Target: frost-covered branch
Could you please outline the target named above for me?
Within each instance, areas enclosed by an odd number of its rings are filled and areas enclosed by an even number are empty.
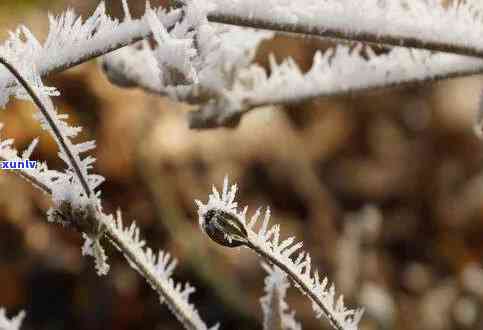
[[[363,40],[364,29],[376,29],[382,39],[398,27],[403,33],[400,40],[411,40],[415,33],[427,38],[424,48],[441,50],[430,45],[438,43],[483,49],[479,36],[481,26],[480,5],[467,3],[443,8],[436,0],[426,1],[418,0],[405,5],[397,1],[384,1],[368,0],[354,4],[349,1],[325,1],[307,0],[292,2],[277,0],[260,1],[216,0],[205,2],[191,0],[182,2],[182,6],[168,11],[147,6],[145,15],[138,19],[132,19],[126,1],[122,1],[126,18],[121,22],[108,16],[102,2],[91,17],[83,21],[70,10],[56,18],[50,17],[50,29],[46,40],[42,45],[26,27],[19,27],[0,48],[0,52],[6,59],[15,56],[33,62],[42,76],[65,69],[97,56],[108,54],[100,61],[111,82],[124,87],[139,87],[151,92],[198,106],[200,111],[191,112],[189,120],[191,128],[205,128],[236,125],[243,113],[261,105],[294,103],[321,96],[327,96],[438,79],[475,74],[483,71],[483,60],[472,57],[420,50],[395,48],[389,54],[377,56],[367,49],[368,58],[344,46],[315,56],[313,68],[304,75],[289,58],[280,65],[272,64],[271,73],[257,65],[251,65],[257,45],[272,34],[227,25],[213,24],[208,20],[224,22],[230,17],[237,17],[243,22],[256,22],[265,19],[285,27],[287,31],[293,31],[293,25],[309,26],[305,32],[330,31],[332,26],[338,26],[352,40]],[[17,86],[6,72],[0,71],[0,105],[4,105],[10,96],[16,94]],[[145,41],[135,42],[152,35],[152,43]],[[422,16],[432,20],[427,27],[425,21]],[[392,24],[379,24],[387,20]],[[434,32],[437,27],[446,28]]]
[[[398,46],[415,47],[413,39],[421,38],[421,48],[432,50],[440,50],[467,55],[482,56],[483,50],[481,16],[481,6],[478,1],[458,2],[451,3],[447,9],[436,0],[426,1],[419,0],[411,2],[366,0],[362,2],[304,0],[293,2],[278,0],[259,1],[223,0],[212,0],[205,2],[187,1],[188,5],[193,4],[200,10],[207,13],[207,19],[213,22],[228,23],[259,28],[269,28],[273,25],[280,25],[279,30],[311,34],[318,33],[323,35],[345,37],[350,40],[369,41],[392,44]],[[84,21],[70,10],[56,18],[50,17],[49,34],[42,45],[27,28],[23,26],[16,30],[0,48],[1,52],[14,52],[30,59],[35,63],[42,77],[53,72],[62,71],[96,57],[106,54],[153,35],[152,27],[144,16],[139,19],[133,19],[129,16],[122,22],[108,16],[105,10],[105,6],[102,1],[91,17]],[[167,32],[183,17],[183,11],[179,9],[168,11],[161,9],[153,9]],[[11,86],[13,81],[7,74],[0,74],[0,86]],[[305,26],[301,31],[293,26]],[[373,34],[375,39],[364,37]],[[330,31],[342,31],[340,35]]]
[[[149,26],[143,19],[131,19],[121,22],[107,15],[104,2],[101,2],[93,14],[84,21],[70,9],[58,17],[49,16],[49,32],[43,44],[38,41],[31,31],[24,26],[19,27],[16,31],[11,33],[6,42],[0,46],[0,54],[7,58],[13,55],[26,59],[33,63],[42,77],[55,72],[60,72],[77,65],[150,36],[152,32]],[[15,80],[6,72],[0,72],[0,87],[1,93],[0,104],[2,108],[8,100],[9,96],[14,94]],[[169,31],[178,19],[182,13],[178,10],[173,10],[168,13],[162,9],[155,9],[156,14]]]
[[[308,72],[304,73],[290,57],[279,64],[271,56],[270,63],[270,74],[261,66],[254,64],[239,72],[238,78],[241,83],[234,83],[233,88],[225,90],[220,102],[207,104],[198,111],[190,113],[190,125],[194,128],[209,128],[219,126],[228,126],[235,119],[254,108],[267,105],[288,104],[302,102],[314,98],[361,92],[373,89],[390,87],[413,83],[419,83],[452,77],[458,77],[483,72],[483,60],[478,58],[442,53],[432,53],[428,51],[399,48],[392,49],[388,54],[376,55],[369,46],[363,48],[361,44],[353,50],[347,46],[338,45],[335,49],[329,49],[323,53],[319,51],[315,54],[312,66]]]
[[[208,18],[213,21],[234,25],[319,36],[354,40],[446,52],[479,57],[483,57],[483,15],[481,1],[475,0],[446,2],[438,0],[417,0],[411,1],[389,0],[363,0],[359,1],[333,0],[300,0],[296,1],[276,0],[259,1],[255,0],[210,0],[213,6]]]
[[[125,228],[122,223],[120,211],[116,217],[103,213],[98,191],[94,193],[98,185],[103,181],[102,177],[88,173],[95,159],[89,156],[81,160],[80,154],[94,148],[94,142],[74,144],[70,140],[80,132],[80,128],[71,127],[65,122],[66,116],[57,113],[47,93],[52,90],[44,86],[33,65],[23,67],[24,75],[10,61],[0,59],[18,80],[26,92],[26,96],[17,89],[16,93],[19,98],[31,98],[39,108],[41,116],[37,116],[42,128],[50,132],[60,148],[59,157],[69,166],[64,172],[50,171],[45,164],[29,169],[21,168],[18,173],[44,191],[52,195],[54,206],[48,213],[50,221],[72,226],[84,234],[85,243],[82,249],[83,254],[94,256],[96,263],[96,269],[99,275],[105,275],[108,271],[107,257],[101,244],[101,240],[105,236],[123,253],[130,265],[142,275],[158,293],[161,301],[165,303],[187,330],[204,330],[208,328],[200,317],[197,311],[187,298],[195,289],[188,284],[183,286],[174,282],[171,275],[176,263],[168,254],[161,251],[157,254],[145,246],[145,242],[140,239],[139,229],[134,223]],[[20,157],[13,146],[13,140],[0,141],[0,158],[9,161],[30,161],[30,157],[37,143],[36,139]],[[10,60],[22,63],[22,60],[14,57]]]
[[[111,215],[101,214],[98,220],[104,225],[106,235],[109,239],[126,258],[132,267],[139,272],[159,295],[161,303],[165,303],[171,311],[184,326],[187,330],[206,330],[208,328],[200,317],[196,309],[189,301],[189,295],[196,290],[188,282],[184,285],[174,282],[171,275],[177,263],[176,259],[172,259],[169,254],[161,251],[157,254],[148,247],[145,247],[145,241],[140,238],[139,228],[133,223],[128,227],[124,227],[122,223],[120,212],[118,212],[116,219]],[[216,326],[209,329],[216,330]]]
[[[169,75],[170,70],[160,69],[160,65],[156,65],[156,55],[146,43],[141,45],[128,47],[107,56],[104,64],[108,64],[110,70],[106,70],[108,77],[117,77],[120,85],[125,84],[140,87],[148,91],[171,97],[197,105],[200,110],[189,113],[189,126],[197,129],[236,125],[244,113],[261,106],[296,103],[319,97],[353,93],[374,89],[455,77],[483,72],[483,60],[472,57],[396,47],[387,54],[378,56],[368,47],[363,50],[361,45],[353,49],[341,45],[324,53],[316,52],[312,68],[307,73],[303,73],[291,58],[278,65],[272,58],[269,71],[256,64],[251,64],[254,53],[260,41],[271,36],[245,29],[220,27],[206,24],[207,20],[203,18],[209,10],[196,5],[196,1],[188,1],[182,10],[187,18],[181,19],[179,25],[190,26],[195,33],[191,35],[184,32],[172,33],[168,36],[160,32],[157,49],[170,45],[159,40],[169,37],[175,46],[177,37],[192,38],[196,41],[205,40],[204,44],[198,41],[197,55],[193,59],[192,67],[198,74],[198,83],[194,85],[178,84],[178,86],[167,86],[159,76]],[[298,14],[303,11],[295,4],[277,5],[268,1],[281,11],[275,10],[272,16],[285,15],[290,16],[291,10]],[[229,10],[231,3],[226,8],[220,5],[219,10]],[[153,30],[154,35],[163,29],[159,27]],[[254,17],[247,8],[245,13],[250,17]],[[191,31],[185,27],[179,31]],[[245,6],[238,1],[236,6]],[[318,2],[319,7],[325,5]],[[151,16],[148,9],[146,15]],[[256,8],[255,4],[248,2]]]
[[[20,330],[21,325],[25,316],[25,312],[20,312],[17,316],[13,317],[10,319],[7,317],[6,312],[4,308],[0,308],[0,330]]]
[[[235,82],[239,83],[238,74],[240,70],[248,67],[253,59],[258,45],[261,41],[272,37],[273,33],[209,23],[206,17],[207,9],[198,1],[186,1],[186,4],[178,9],[183,13],[179,21],[169,32],[165,29],[152,8],[147,7],[144,18],[152,29],[154,43],[142,42],[119,50],[105,56],[101,59],[102,67],[110,81],[122,87],[138,87],[155,94],[168,96],[176,100],[200,106],[215,103],[221,99],[225,89],[231,89]],[[131,16],[125,4],[126,17]]]
[[[312,271],[311,257],[308,253],[302,252],[297,253],[302,247],[302,242],[295,242],[295,237],[290,237],[280,242],[280,229],[278,224],[269,228],[270,210],[266,211],[260,228],[255,231],[255,226],[261,214],[259,209],[248,222],[246,218],[247,207],[239,211],[235,196],[238,187],[234,184],[228,189],[228,181],[226,177],[221,195],[213,186],[213,193],[209,195],[209,201],[205,204],[197,200],[200,227],[210,238],[222,245],[230,247],[243,246],[250,248],[272,265],[278,267],[286,273],[294,283],[296,287],[312,301],[312,305],[317,317],[325,316],[334,329],[341,330],[354,330],[358,328],[358,324],[363,314],[363,310],[352,310],[345,307],[342,296],[336,298],[334,285],[329,285],[327,277],[321,280],[317,271]]]
[[[92,196],[92,191],[91,186],[88,181],[87,167],[82,165],[79,155],[80,151],[69,139],[69,135],[73,137],[73,132],[69,134],[68,131],[62,131],[60,128],[61,122],[60,118],[55,118],[59,115],[55,111],[52,104],[47,99],[43,102],[31,86],[27,82],[16,68],[4,58],[0,56],[0,63],[4,65],[16,79],[25,90],[39,110],[40,111],[46,126],[51,130],[52,135],[61,149],[61,155],[65,156],[69,165],[74,171],[88,198]],[[83,145],[83,151],[89,151],[91,144]]]

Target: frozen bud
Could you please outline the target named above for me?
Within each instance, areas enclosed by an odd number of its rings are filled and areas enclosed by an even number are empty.
[[[237,216],[222,210],[216,209],[212,209],[207,211],[204,215],[203,229],[211,239],[221,245],[228,247],[235,247],[243,245],[247,242],[247,232],[243,223],[239,220]]]

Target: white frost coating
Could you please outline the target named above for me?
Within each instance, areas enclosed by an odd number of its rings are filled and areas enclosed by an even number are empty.
[[[170,258],[169,254],[161,251],[157,256],[150,249],[145,247],[145,241],[141,240],[139,230],[133,222],[130,227],[123,227],[120,212],[116,219],[111,215],[107,215],[98,212],[100,224],[105,225],[105,229],[109,234],[117,248],[123,253],[131,266],[139,272],[150,283],[160,296],[161,301],[166,303],[173,312],[184,325],[186,329],[198,329],[203,330],[207,329],[195,308],[188,300],[189,295],[195,289],[188,284],[183,287],[172,280],[171,276],[177,261]],[[69,175],[64,173],[48,169],[45,163],[34,169],[22,169],[16,170],[23,173],[22,177],[27,179],[35,185],[42,184],[41,190],[48,193],[55,189],[59,182],[67,182]],[[85,241],[82,251],[84,255],[91,255],[95,257],[96,269],[100,275],[106,274],[109,269],[104,252],[97,239],[92,239],[84,234]],[[28,160],[36,140],[22,153],[22,157],[18,157],[18,153],[13,147],[13,139],[0,140],[0,160]],[[0,309],[0,330],[2,324]],[[216,326],[209,329],[215,330]]]
[[[200,69],[199,76],[200,84],[205,88],[221,93],[226,89],[231,89],[236,81],[240,71],[249,67],[253,60],[259,44],[264,40],[272,38],[274,33],[265,31],[257,31],[252,29],[242,28],[235,26],[216,24],[207,24],[199,31],[200,55]]]
[[[145,242],[140,239],[139,230],[134,223],[129,227],[123,228],[120,212],[116,219],[111,215],[102,214],[100,203],[96,196],[94,203],[98,211],[95,215],[97,223],[102,229],[101,233],[106,232],[112,241],[126,257],[129,263],[150,283],[160,296],[161,301],[166,303],[171,310],[188,330],[198,329],[203,330],[207,329],[193,305],[188,302],[188,295],[195,289],[187,283],[184,287],[174,282],[170,277],[176,263],[175,259],[171,260],[169,254],[161,252],[156,256],[150,248],[145,248]],[[22,176],[41,187],[43,191],[52,194],[53,199],[59,198],[57,207],[61,207],[60,203],[67,200],[72,207],[81,210],[84,205],[80,205],[85,200],[78,195],[83,192],[81,186],[73,181],[72,174],[68,169],[65,173],[49,170],[45,164],[36,169],[21,169]],[[96,263],[96,269],[99,275],[104,275],[109,271],[109,266],[106,261],[107,257],[100,243],[100,237],[84,234],[85,243],[82,249],[83,254],[94,256]],[[22,153],[22,157],[18,156],[18,152],[13,148],[13,140],[0,140],[0,160],[27,160],[36,144],[36,140]],[[89,148],[91,144],[83,144],[79,149],[84,150]],[[55,208],[48,213],[52,218]],[[210,328],[215,330],[217,326]]]
[[[274,225],[269,228],[270,210],[266,211],[260,228],[256,231],[254,227],[261,215],[260,209],[247,221],[246,214],[248,209],[239,210],[235,197],[237,186],[233,185],[229,188],[227,176],[225,177],[222,194],[213,186],[213,193],[209,195],[208,203],[204,204],[197,199],[199,220],[200,226],[204,223],[207,212],[212,209],[222,210],[237,217],[241,223],[245,225],[248,236],[250,247],[264,257],[275,263],[286,272],[300,291],[311,299],[313,308],[317,317],[325,316],[335,330],[356,330],[363,313],[362,309],[352,310],[345,307],[342,296],[336,297],[334,284],[330,285],[327,278],[320,280],[318,272],[311,270],[311,259],[309,254],[302,251],[296,254],[302,247],[302,242],[295,242],[295,237],[290,237],[280,242],[280,230],[279,225]]]
[[[198,79],[196,73],[195,69],[192,65],[192,58],[196,55],[196,51],[193,47],[192,40],[192,31],[191,33],[188,25],[181,34],[183,38],[174,38],[168,33],[163,25],[159,20],[155,12],[148,7],[144,17],[153,32],[153,36],[157,43],[157,47],[154,52],[160,68],[161,80],[165,85],[175,85],[180,84],[180,80],[185,84],[196,83]],[[175,29],[180,27],[183,24],[176,24]]]
[[[25,317],[25,313],[26,312],[22,311],[16,316],[9,319],[7,318],[5,309],[4,308],[0,308],[0,329],[3,330],[19,330],[23,321]]]
[[[333,49],[329,49],[325,53],[317,52],[314,57],[313,66],[304,74],[294,61],[290,58],[278,64],[271,58],[270,76],[264,68],[255,64],[246,69],[239,72],[238,79],[231,90],[225,90],[224,97],[229,100],[230,107],[225,106],[215,110],[214,116],[223,119],[249,110],[255,107],[270,104],[279,104],[294,103],[315,97],[328,96],[396,85],[411,82],[420,82],[453,75],[463,75],[483,71],[483,59],[450,54],[400,48],[394,48],[388,54],[376,55],[369,47],[365,48],[365,58],[361,55],[362,47],[354,49],[340,45]],[[208,114],[211,109],[202,110]]]
[[[81,159],[81,154],[92,150],[95,146],[94,140],[76,144],[70,141],[81,131],[81,127],[71,127],[66,123],[67,115],[57,113],[49,96],[59,94],[56,90],[42,85],[41,72],[35,62],[49,51],[53,53],[39,66],[60,68],[67,63],[70,57],[62,57],[63,51],[67,54],[74,49],[79,52],[74,46],[81,47],[94,46],[98,43],[109,44],[101,38],[109,36],[117,22],[110,19],[104,14],[104,7],[102,3],[94,15],[84,23],[70,12],[51,22],[51,31],[43,48],[25,28],[22,32],[27,40],[22,40],[21,33],[13,34],[8,42],[0,48],[0,55],[16,68],[40,100],[48,116],[41,111],[36,114],[41,126],[51,134],[59,146],[59,157],[68,165],[64,172],[51,171],[44,164],[36,169],[22,169],[19,174],[52,196],[55,207],[48,211],[49,219],[61,221],[65,220],[83,231],[87,229],[83,236],[86,240],[82,250],[83,254],[93,255],[96,260],[96,269],[99,275],[105,275],[109,269],[106,255],[99,241],[105,233],[124,254],[128,260],[156,290],[164,301],[188,330],[207,329],[193,305],[188,302],[188,296],[195,290],[188,284],[182,286],[174,283],[170,276],[176,262],[171,260],[168,254],[161,252],[156,256],[150,248],[143,249],[145,243],[139,239],[139,231],[133,223],[130,228],[123,228],[120,215],[115,220],[113,216],[102,213],[100,192],[95,190],[102,181],[103,177],[89,173],[95,160],[91,155]],[[11,73],[2,68],[0,74],[0,90],[8,91],[1,95],[4,104],[10,95],[15,95],[19,98],[31,100],[30,96],[10,77]],[[0,141],[0,159],[4,160],[29,159],[37,143],[36,139],[20,156],[13,146],[13,140]],[[139,27],[141,23],[128,20],[135,25],[122,25],[126,28]],[[87,189],[83,187],[80,178],[85,178]],[[83,53],[88,54],[96,49],[88,49]],[[79,172],[75,170],[73,164],[77,164]],[[74,62],[80,58],[71,58]],[[117,30],[124,29],[118,25]]]
[[[162,95],[167,95],[176,100],[196,103],[200,100],[207,103],[207,98],[201,95],[208,95],[208,99],[215,99],[222,94],[224,89],[232,87],[240,70],[248,67],[253,59],[258,45],[261,41],[273,37],[273,32],[262,31],[209,23],[206,16],[208,8],[201,1],[186,1],[183,7],[179,9],[182,13],[181,17],[168,32],[154,11],[147,4],[146,13],[140,20],[146,21],[152,30],[156,44],[152,47],[146,42],[124,48],[103,57],[102,62],[103,68],[110,81],[122,87],[140,87],[148,91]]]
[[[70,10],[57,17],[49,16],[50,25],[48,35],[45,42],[41,44],[28,29],[22,26],[12,33],[0,48],[0,55],[8,59],[17,58],[17,62],[26,61],[31,64],[33,63],[41,76],[56,71],[65,69],[74,64],[82,62],[94,55],[101,55],[120,45],[125,45],[136,39],[142,38],[150,34],[150,27],[142,20],[127,20],[121,23],[116,19],[111,18],[106,14],[104,2],[101,2],[93,14],[84,21]],[[16,93],[15,82],[4,68],[0,68],[0,106],[4,106],[10,96]],[[172,26],[179,18],[180,12],[175,10],[168,13],[161,9],[157,9],[156,14],[165,26]]]
[[[107,54],[100,58],[100,63],[110,82],[121,87],[141,87],[148,91],[161,94],[164,94],[164,88],[160,78],[161,72],[158,63],[148,42],[146,41],[141,41],[133,46],[127,46]]]
[[[43,112],[39,108],[34,116],[40,123],[41,127],[53,137],[59,147],[58,157],[66,163],[67,168],[60,174],[48,170],[47,165],[41,165],[37,168],[23,171],[22,176],[38,187],[51,194],[54,206],[47,213],[49,221],[67,224],[74,224],[88,218],[100,201],[94,193],[99,184],[105,179],[101,176],[89,173],[96,158],[89,156],[81,158],[81,154],[88,152],[95,148],[95,141],[89,141],[75,144],[71,141],[81,132],[81,127],[72,127],[66,121],[68,116],[57,112],[47,92],[49,89],[44,86],[34,64],[26,63],[20,66],[22,59],[14,56],[10,60],[13,66],[21,70],[20,74],[26,81],[43,106]],[[93,234],[94,229],[85,234],[86,244],[92,244],[91,255],[95,258],[97,274],[102,275],[107,274],[109,268],[106,262],[107,257],[99,241],[99,235]],[[0,155],[7,160],[19,159],[18,154],[12,146],[13,141],[8,140],[0,143]],[[38,142],[35,140],[22,155],[22,160],[28,160]],[[22,89],[16,90],[17,98],[29,100],[32,98]],[[84,179],[86,187],[84,187],[79,175]],[[82,252],[88,252],[84,248]]]
[[[82,251],[82,255],[87,256],[91,256],[94,258],[96,271],[99,276],[107,275],[110,269],[110,267],[107,261],[107,256],[104,249],[100,243],[100,238],[93,239],[87,234],[83,233],[82,236],[84,239],[84,243],[81,250]]]
[[[237,17],[249,21],[258,20],[286,27],[297,25],[306,27],[307,31],[323,32],[327,30],[339,31],[346,36],[361,34],[390,37],[397,39],[417,39],[426,42],[463,46],[483,52],[483,18],[481,0],[460,1],[416,0],[403,1],[397,0],[299,0],[295,1],[283,0],[209,0],[215,9],[210,13],[221,16],[230,17],[235,21]]]
[[[175,100],[191,102],[203,93],[211,98],[221,94],[224,88],[232,87],[239,70],[249,66],[254,57],[257,46],[262,40],[272,37],[272,32],[262,31],[209,23],[206,17],[207,9],[201,1],[188,1],[178,10],[182,12],[181,18],[168,31],[159,17],[148,5],[145,14],[141,19],[151,28],[156,43],[152,45],[146,42],[135,44],[103,56],[101,61],[103,69],[110,81],[121,87],[139,87],[151,92],[163,95],[168,95]],[[124,5],[125,16],[129,17],[128,5]],[[201,97],[205,103],[207,97]]]
[[[70,217],[80,217],[70,221],[89,221],[101,231],[88,232],[84,233],[85,243],[82,250],[84,254],[89,254],[94,256],[96,263],[96,269],[99,275],[108,273],[109,267],[106,261],[107,257],[100,243],[101,235],[106,231],[114,242],[126,256],[130,262],[148,281],[157,291],[173,312],[177,316],[187,329],[207,329],[193,306],[188,303],[188,295],[195,290],[188,284],[183,287],[176,285],[169,277],[175,264],[169,260],[169,256],[161,253],[156,257],[149,248],[143,250],[144,242],[139,239],[139,231],[134,224],[128,229],[123,228],[120,215],[116,221],[112,216],[104,215],[101,210],[100,201],[97,194],[88,197],[80,182],[78,175],[73,168],[71,159],[67,155],[60,142],[60,136],[80,169],[80,175],[87,181],[89,188],[93,193],[101,181],[101,177],[88,173],[95,159],[89,156],[81,160],[80,154],[91,150],[96,145],[92,141],[76,144],[70,141],[81,131],[79,127],[71,127],[65,122],[66,116],[57,113],[34,66],[30,65],[22,69],[22,74],[41,101],[53,123],[48,122],[48,117],[39,111],[36,116],[42,127],[52,135],[60,148],[59,156],[68,166],[64,173],[55,176],[45,167],[40,170],[25,171],[25,176],[44,185],[43,189],[51,194],[55,207],[49,211],[49,218],[62,221],[64,214],[68,221]],[[12,145],[13,141],[7,140],[0,143],[0,156],[10,160],[20,158]],[[22,155],[26,159],[30,156],[35,146],[35,140]],[[17,66],[16,57],[10,60]],[[30,98],[25,95],[18,93],[21,98]],[[58,127],[58,132],[54,132],[54,127]]]
[[[248,85],[265,80],[267,75],[261,68],[251,68],[244,73],[233,73],[242,69],[247,65],[235,65],[235,70],[230,68],[229,58],[243,59],[244,51],[257,48],[252,43],[253,35],[240,33],[241,38],[237,38],[235,33],[220,34],[217,26],[207,22],[206,13],[234,14],[251,19],[268,19],[274,22],[284,21],[288,24],[319,24],[323,21],[324,27],[364,33],[374,30],[382,36],[394,30],[406,38],[416,33],[418,37],[425,36],[445,42],[453,41],[465,44],[482,45],[481,4],[475,0],[456,5],[455,1],[446,9],[435,0],[413,0],[408,2],[371,0],[357,1],[333,0],[329,1],[307,0],[296,1],[276,0],[259,1],[251,0],[212,0],[211,2],[187,1],[183,10],[174,10],[169,12],[159,9],[155,13],[166,30],[178,23],[168,34],[175,39],[193,39],[193,47],[198,51],[191,62],[200,83],[188,86],[181,86],[171,95],[181,99],[201,93],[198,89],[205,89],[218,100],[217,104],[209,103],[206,108],[226,108],[224,118],[241,111],[237,108],[249,108],[251,101],[254,105],[269,102],[274,103],[299,99],[289,84],[281,93],[272,93],[281,83],[273,79],[263,94],[271,93],[269,100],[264,100],[261,92],[245,96],[246,88],[240,88],[240,95],[232,95],[233,84]],[[61,70],[81,62],[93,55],[103,54],[109,50],[150,34],[151,28],[146,19],[130,19],[125,0],[126,21],[120,22],[106,15],[105,7],[102,2],[92,16],[83,22],[70,10],[56,18],[50,17],[50,29],[46,42],[42,45],[25,26],[18,28],[0,48],[0,55],[11,58],[8,54],[15,54],[20,64],[23,60],[35,63],[41,77],[52,71]],[[338,86],[322,90],[322,95],[329,94],[332,89],[342,93],[350,90],[431,78],[477,73],[482,71],[482,64],[479,60],[442,54],[435,54],[397,51],[398,55],[365,64],[361,62],[362,70],[377,63],[381,68],[378,72],[387,72],[388,80],[374,79],[362,87],[359,79],[355,85],[351,77],[337,78]],[[159,81],[160,72],[153,69],[153,56],[148,52],[123,52],[123,58],[138,54],[148,64],[137,70],[132,70],[140,61],[133,61],[127,75],[131,81],[141,77],[139,85],[153,91],[157,90],[166,94],[166,88]],[[17,89],[11,77],[1,67],[0,72],[0,105],[4,105]],[[402,75],[393,65],[398,56],[408,64],[414,62]],[[321,91],[308,87],[295,89],[305,97],[312,97]],[[359,60],[352,58],[348,66],[353,70],[342,70],[345,75],[358,70],[354,66]],[[54,95],[56,90],[45,90],[47,94]],[[191,27],[197,32],[187,31]],[[223,112],[218,109],[211,112]],[[365,75],[353,73],[360,77]],[[418,73],[419,68],[425,69]]]
[[[189,301],[189,295],[196,290],[187,282],[184,286],[180,283],[175,283],[171,276],[174,269],[177,263],[176,259],[172,259],[169,253],[161,251],[158,253],[153,252],[140,237],[139,229],[134,222],[129,226],[124,227],[122,221],[120,211],[115,218],[111,215],[102,215],[101,221],[105,226],[106,231],[110,237],[116,237],[113,241],[121,253],[125,255],[126,259],[132,267],[140,273],[151,285],[154,290],[158,292],[161,302],[165,302],[170,309],[187,330],[204,330],[208,329],[206,325],[200,317],[197,310]],[[219,326],[213,326],[210,330],[216,330]]]
[[[209,194],[209,198],[207,204],[203,204],[200,200],[195,200],[196,205],[198,206],[199,224],[201,229],[204,230],[205,226],[205,215],[209,210],[213,209],[220,210],[230,213],[236,212],[238,205],[234,200],[236,196],[237,186],[236,184],[232,185],[228,191],[228,178],[225,176],[223,192],[222,192],[221,196],[215,186],[212,187],[212,194]]]
[[[23,68],[23,72],[29,70],[30,74],[24,76],[35,93],[40,99],[54,124],[58,128],[59,137],[55,132],[42,112],[38,110],[35,116],[43,129],[49,132],[59,146],[59,151],[58,156],[66,163],[68,167],[64,173],[68,175],[64,179],[57,182],[51,186],[53,199],[54,203],[58,205],[64,201],[68,201],[80,207],[91,202],[82,187],[79,180],[74,172],[74,162],[76,163],[92,192],[103,182],[104,178],[98,175],[90,174],[89,171],[96,159],[90,155],[81,159],[81,155],[95,148],[95,141],[89,141],[76,144],[71,141],[81,132],[81,127],[72,127],[65,120],[69,117],[65,114],[59,114],[56,110],[48,94],[44,93],[46,89],[36,71],[34,66],[30,65]],[[73,156],[73,161],[69,158],[60,141],[60,137]],[[21,94],[17,98],[30,100],[30,96]],[[15,67],[19,67],[15,61]]]
[[[267,271],[267,275],[265,279],[265,295],[260,300],[264,317],[264,330],[279,329],[278,324],[281,324],[281,330],[302,330],[301,326],[295,319],[295,312],[289,310],[289,307],[285,300],[287,290],[290,286],[287,274],[277,267],[262,263],[262,267]]]

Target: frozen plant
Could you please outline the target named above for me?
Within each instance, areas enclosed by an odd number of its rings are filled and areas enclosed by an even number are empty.
[[[33,64],[23,67],[23,73],[11,62],[16,63],[16,57],[7,59],[0,57],[0,61],[18,81],[20,88],[24,88],[24,92],[16,92],[17,97],[30,100],[37,106],[39,111],[35,116],[39,121],[42,128],[48,131],[59,147],[59,157],[67,164],[63,172],[50,170],[45,163],[34,169],[19,169],[17,173],[47,194],[52,196],[53,206],[48,212],[49,221],[72,227],[82,233],[85,243],[82,249],[82,254],[94,256],[96,272],[100,275],[108,274],[109,268],[105,252],[101,241],[109,242],[121,252],[132,267],[139,272],[159,295],[160,302],[166,304],[186,329],[208,329],[195,308],[189,301],[189,296],[195,289],[189,284],[176,283],[171,277],[177,261],[164,251],[155,252],[146,246],[146,242],[140,238],[140,232],[134,222],[129,226],[124,227],[120,211],[114,216],[103,212],[98,186],[104,179],[100,176],[89,173],[95,160],[91,155],[83,158],[80,155],[96,147],[94,142],[73,143],[71,139],[79,133],[82,128],[69,126],[65,120],[67,116],[58,113],[48,95],[49,88],[45,87]],[[13,140],[0,140],[0,159],[6,161],[21,160],[28,161],[37,143],[35,139],[20,157],[13,145]],[[12,327],[20,324],[20,317],[11,321]]]
[[[19,61],[34,62],[41,77],[61,71],[93,58],[105,55],[100,62],[110,81],[122,87],[135,87],[197,106],[199,111],[190,112],[188,120],[191,128],[211,128],[221,126],[236,126],[243,114],[262,105],[295,103],[311,98],[357,92],[363,90],[483,73],[482,14],[482,6],[478,0],[456,1],[446,5],[437,0],[390,1],[366,0],[355,3],[343,0],[301,0],[296,2],[283,0],[254,1],[228,0],[179,0],[171,9],[151,8],[148,2],[143,17],[134,19],[129,12],[127,0],[122,1],[126,17],[122,21],[109,17],[102,1],[91,17],[84,21],[70,10],[56,18],[50,16],[50,29],[46,40],[42,45],[26,27],[19,27],[0,48],[2,54],[15,54]],[[356,41],[379,43],[393,47],[387,54],[376,55],[369,46],[351,48],[340,46],[315,54],[313,66],[307,73],[303,73],[291,58],[278,65],[273,59],[270,71],[252,62],[259,42],[272,36],[267,30],[338,38]],[[6,72],[0,72],[0,104],[6,104],[10,96],[16,93],[15,83]],[[151,36],[155,42],[140,41]]]
[[[12,32],[0,48],[0,106],[5,107],[11,97],[32,101],[39,109],[35,115],[43,129],[48,131],[59,147],[59,157],[66,164],[62,171],[51,170],[45,163],[34,169],[23,169],[16,172],[52,198],[53,206],[47,213],[49,220],[78,230],[86,240],[81,253],[94,256],[96,272],[100,275],[108,274],[109,268],[103,244],[112,244],[123,254],[129,264],[145,278],[186,329],[208,329],[187,296],[195,290],[189,285],[176,284],[171,276],[177,262],[165,252],[154,253],[141,238],[137,225],[124,226],[119,212],[116,216],[103,212],[99,186],[104,179],[92,172],[95,159],[86,154],[96,146],[94,141],[73,143],[81,129],[66,124],[67,115],[57,112],[50,97],[61,94],[57,89],[43,84],[44,77],[98,57],[102,68],[111,82],[121,87],[138,87],[151,93],[194,105],[198,110],[190,113],[188,120],[192,128],[236,127],[244,113],[265,105],[294,103],[315,97],[337,95],[371,89],[483,73],[483,9],[479,0],[456,1],[446,5],[436,0],[367,0],[354,2],[346,0],[265,0],[179,0],[170,8],[153,8],[147,2],[145,14],[138,18],[132,18],[126,0],[122,0],[125,18],[121,21],[107,15],[104,2],[85,21],[70,9],[57,17],[49,16],[49,32],[43,44],[24,25]],[[275,323],[285,329],[299,329],[298,325],[287,311],[283,298],[288,285],[286,277],[310,299],[317,317],[325,316],[334,329],[357,329],[363,310],[346,309],[342,297],[336,298],[334,286],[312,269],[310,254],[298,252],[303,245],[292,237],[280,240],[279,225],[269,226],[270,211],[265,212],[260,228],[255,229],[261,214],[260,210],[247,220],[247,208],[240,210],[234,200],[236,189],[225,180],[222,194],[214,189],[207,203],[197,202],[201,228],[216,242],[229,247],[242,246],[251,249],[264,259],[269,274],[266,285],[267,296],[262,301],[266,328]],[[374,42],[393,47],[387,54],[378,55],[368,46],[340,46],[315,54],[311,69],[304,73],[290,57],[279,64],[271,57],[269,70],[253,62],[258,45],[273,36],[274,31],[344,39],[356,42]],[[38,140],[34,140],[24,152],[18,153],[10,139],[0,141],[0,160],[29,161]],[[9,321],[1,309],[0,320],[6,329],[18,329],[23,313]]]
[[[297,242],[294,237],[289,237],[283,240],[280,239],[280,225],[269,226],[270,210],[266,210],[259,228],[255,228],[261,215],[259,208],[251,218],[247,219],[247,207],[239,209],[235,197],[237,189],[236,184],[229,187],[228,178],[225,178],[221,194],[214,186],[206,205],[197,199],[199,223],[202,230],[215,241],[221,245],[230,247],[243,246],[252,250],[270,264],[285,272],[299,290],[311,300],[316,317],[325,316],[334,329],[341,330],[353,330],[357,329],[364,310],[352,310],[345,307],[342,295],[336,298],[335,287],[326,277],[320,277],[317,270],[312,270],[312,264],[310,254],[300,250],[303,242]]]

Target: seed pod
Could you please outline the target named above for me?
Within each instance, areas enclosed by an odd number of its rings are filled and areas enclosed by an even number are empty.
[[[216,209],[210,209],[204,216],[205,220],[203,224],[203,229],[211,239],[221,245],[228,247],[235,247],[243,245],[247,242],[247,232],[244,225],[237,217],[237,216],[222,210]]]

